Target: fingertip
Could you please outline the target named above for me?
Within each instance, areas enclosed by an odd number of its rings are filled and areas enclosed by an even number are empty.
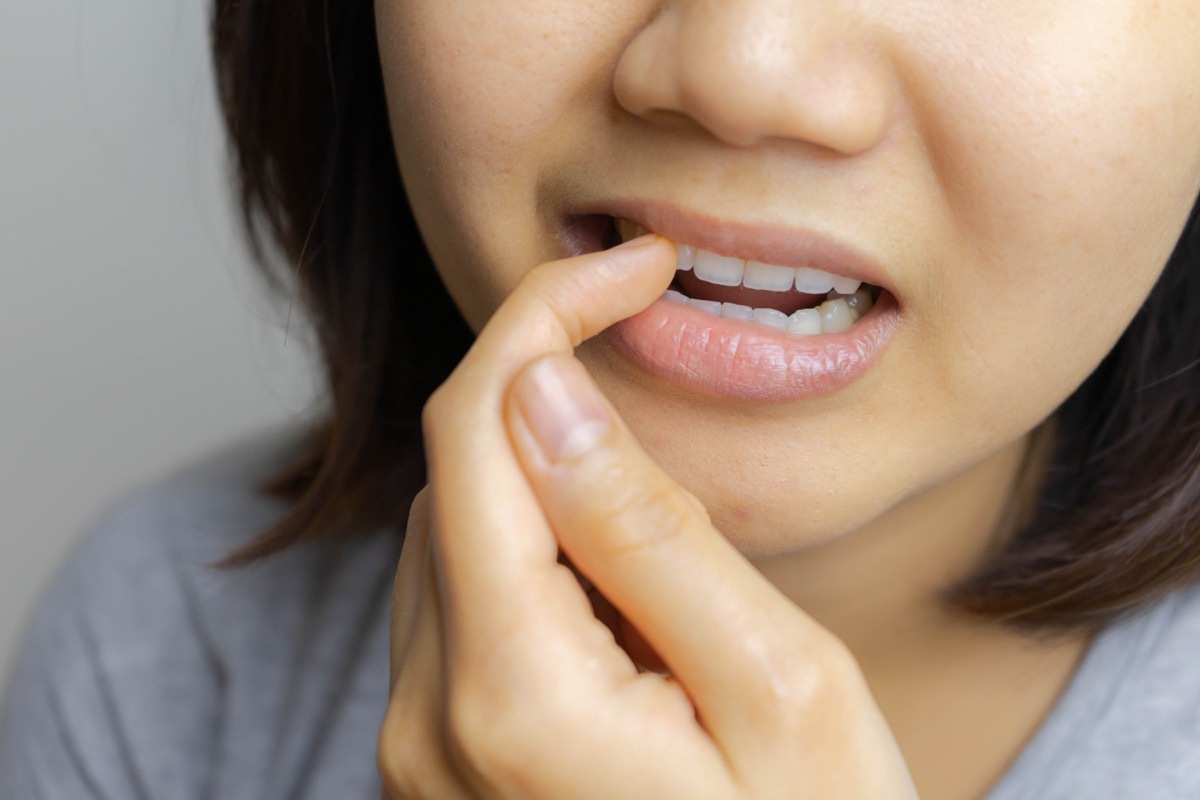
[[[673,276],[677,262],[674,243],[662,236],[652,233],[647,233],[604,250],[593,252],[582,257],[627,273],[632,277],[636,276],[653,281],[664,280],[664,285],[671,279],[666,276]]]
[[[669,272],[673,275],[677,260],[675,256],[675,246],[671,241],[660,235],[652,233],[648,233],[624,242],[602,252],[623,261],[629,261],[641,264],[645,260],[651,261],[660,260],[664,275],[668,272],[665,268],[668,264],[672,267]]]
[[[652,246],[666,241],[663,237],[653,233],[647,233],[633,239],[620,243],[609,250],[630,250]]]

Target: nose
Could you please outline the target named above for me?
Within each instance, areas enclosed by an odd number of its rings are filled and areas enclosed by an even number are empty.
[[[663,0],[658,14],[636,34],[621,55],[613,80],[617,102],[629,112],[649,120],[682,114],[728,145],[747,146],[774,139],[799,140],[846,156],[866,152],[886,134],[896,106],[897,85],[877,29],[852,11],[849,0]]]

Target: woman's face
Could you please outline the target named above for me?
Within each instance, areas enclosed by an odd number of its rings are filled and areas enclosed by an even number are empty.
[[[626,217],[686,244],[790,267],[822,266],[883,286],[881,307],[856,330],[788,343],[789,334],[659,301],[629,336],[657,339],[630,343],[611,333],[583,345],[578,354],[659,463],[702,500],[721,529],[752,557],[781,554],[846,533],[1014,448],[1083,381],[1120,336],[1162,270],[1200,187],[1200,6],[1187,0],[889,0],[377,0],[379,39],[396,148],[412,206],[441,275],[472,326],[478,329],[533,265],[603,244],[611,217]],[[694,272],[679,286],[695,298],[761,298],[696,281]],[[785,313],[816,300],[778,293]]]

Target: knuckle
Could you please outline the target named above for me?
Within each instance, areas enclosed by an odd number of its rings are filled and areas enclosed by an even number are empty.
[[[427,438],[440,425],[447,415],[447,408],[449,401],[447,385],[444,383],[430,394],[422,409],[421,418],[422,429]]]
[[[495,789],[515,789],[528,785],[532,775],[537,775],[542,749],[535,744],[549,727],[549,721],[540,706],[526,697],[526,702],[518,702],[515,698],[503,699],[493,692],[464,690],[452,691],[446,710],[447,743],[459,761],[469,768],[480,782]]]
[[[530,291],[539,304],[545,307],[572,343],[581,341],[584,337],[584,323],[576,310],[587,295],[587,287],[582,285],[577,275],[570,271],[564,271],[553,262],[549,262],[536,267],[530,272],[527,280]]]
[[[432,771],[437,760],[428,743],[431,737],[416,735],[420,728],[398,704],[393,704],[386,714],[377,742],[377,769],[391,798],[414,798],[423,796],[423,790],[432,783]]]
[[[430,486],[426,485],[418,492],[414,496],[409,508],[406,526],[406,532],[405,543],[411,541],[412,537],[423,534],[428,523],[432,492]]]
[[[773,727],[796,731],[813,731],[814,725],[827,728],[858,717],[859,707],[868,694],[860,666],[844,643],[829,633],[764,657],[759,673],[763,676],[754,706],[763,714],[763,722]]]
[[[669,481],[620,482],[609,491],[597,493],[588,513],[589,526],[601,534],[597,541],[611,556],[668,545],[684,536],[697,521],[707,522],[707,515],[686,491]]]

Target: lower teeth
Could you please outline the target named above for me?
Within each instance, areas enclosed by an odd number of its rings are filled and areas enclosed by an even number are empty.
[[[782,331],[797,336],[838,333],[848,330],[872,308],[874,300],[869,289],[865,286],[849,296],[830,291],[825,302],[814,308],[797,310],[789,316],[775,309],[757,308],[736,304],[690,298],[680,292],[668,289],[664,296],[665,300],[687,305],[715,316],[745,321]]]

